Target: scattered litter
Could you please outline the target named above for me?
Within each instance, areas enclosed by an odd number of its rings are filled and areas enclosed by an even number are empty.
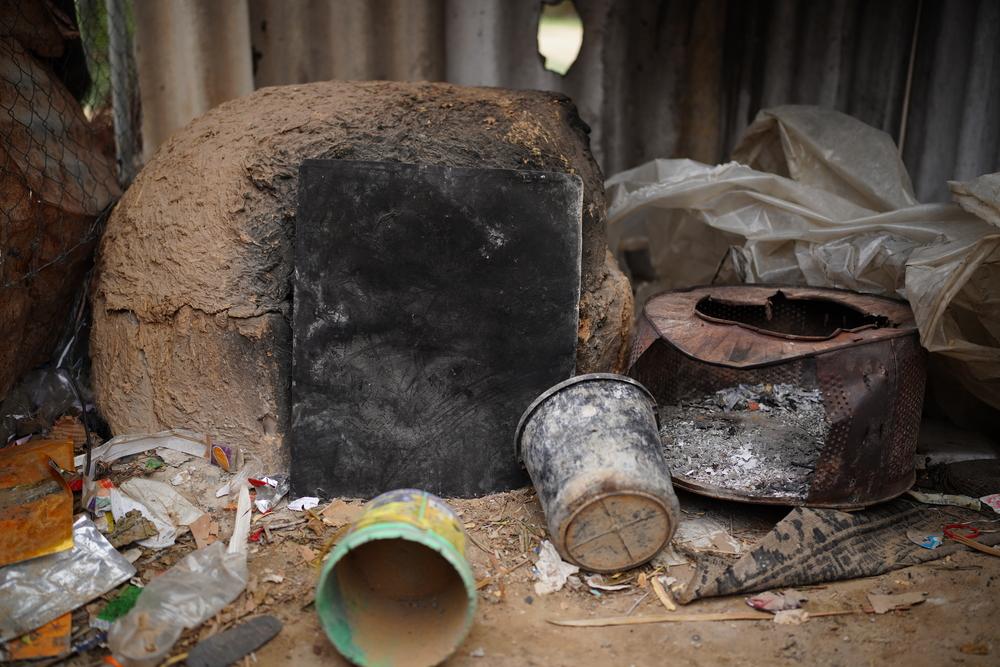
[[[484,649],[481,647],[479,647],[470,652],[470,657],[477,658],[485,657],[486,654]]]
[[[675,612],[677,608],[670,593],[667,589],[664,584],[670,585],[669,578],[665,578],[661,576],[653,576],[650,582],[654,592],[661,603],[668,611]]]
[[[273,572],[269,572],[262,577],[261,581],[269,583],[281,584],[284,580],[284,576]]]
[[[631,588],[631,585],[627,584],[609,584],[605,583],[603,576],[599,574],[594,574],[585,577],[585,581],[589,588],[606,591],[616,591],[625,590]]]
[[[990,650],[989,645],[984,643],[968,643],[959,647],[960,652],[970,655],[990,655]]]
[[[684,517],[680,523],[674,536],[674,541],[696,551],[706,551],[725,554],[737,555],[742,552],[742,546],[740,542],[730,535],[726,529],[719,523],[706,517],[690,518]]]
[[[690,564],[690,560],[684,556],[678,553],[672,543],[658,553],[651,562],[654,566],[668,569],[671,567],[681,566]],[[732,548],[732,545],[726,545],[726,548]],[[680,525],[683,525],[683,520]]]
[[[217,541],[217,537],[219,528],[218,524],[212,520],[208,514],[204,514],[188,526],[195,540],[197,548],[202,549]]]
[[[923,592],[912,592],[908,593],[884,595],[880,594],[868,594],[868,599],[875,614],[884,614],[890,611],[908,608],[918,604],[923,603],[926,599],[927,594]]]
[[[72,613],[69,612],[19,637],[8,642],[0,648],[0,660],[7,661],[36,660],[40,659],[61,657],[69,653],[71,649]]]
[[[943,533],[928,533],[924,531],[909,529],[907,532],[907,536],[910,541],[926,549],[935,549],[939,547],[943,544]]]
[[[256,478],[256,472],[249,465],[236,472],[233,477],[216,491],[215,497],[223,497],[227,495],[238,494],[240,489],[247,486],[251,478]]]
[[[125,551],[121,552],[128,562],[133,564],[141,557],[143,552],[140,548],[132,548]]]
[[[987,506],[994,510],[995,512],[1000,513],[1000,493],[996,493],[998,494],[993,494],[984,496],[979,499],[982,504]]]
[[[829,430],[822,397],[818,389],[805,389],[792,384],[754,385],[739,384],[677,405],[661,407],[660,433],[664,443],[664,454],[672,470],[696,483],[754,496],[801,498],[807,496],[809,483]]]
[[[297,545],[299,552],[300,557],[302,558],[303,562],[307,564],[311,564],[317,557],[317,552],[309,547],[305,545]]]
[[[246,587],[248,575],[245,553],[226,553],[223,543],[217,542],[204,549],[193,551],[164,573],[156,577],[146,586],[132,610],[113,624],[108,634],[108,645],[115,657],[126,667],[153,667],[161,662],[185,629],[196,627],[234,600]]]
[[[202,434],[182,429],[173,429],[151,434],[132,434],[118,436],[93,449],[91,456],[91,470],[86,472],[91,478],[98,463],[110,463],[123,457],[161,448],[173,449],[201,459],[207,458],[208,438]],[[75,456],[74,464],[79,470],[86,462],[86,454]]]
[[[534,573],[537,579],[534,588],[537,595],[544,595],[561,590],[569,576],[578,572],[579,568],[562,560],[557,551],[550,541],[543,540],[539,548],[539,558],[534,567]]]
[[[246,553],[248,548],[247,543],[249,538],[252,513],[252,509],[249,495],[249,491],[244,485],[239,492],[236,514],[233,531],[227,549],[227,553]]]
[[[191,482],[192,474],[190,470],[181,470],[170,478],[170,484],[173,486],[185,486]]]
[[[260,513],[264,514],[272,510],[277,504],[288,492],[290,487],[287,475],[275,475],[262,478],[258,480],[253,478],[249,479],[250,483],[256,487],[256,494],[254,502],[257,509]]]
[[[128,580],[136,574],[135,568],[100,534],[93,522],[81,514],[73,524],[74,545],[71,549],[0,568],[0,641],[10,640],[57,618],[67,612],[74,610]]]
[[[96,617],[91,619],[90,623],[91,627],[106,631],[109,630],[114,621],[128,613],[135,605],[144,588],[133,585],[129,585],[114,598],[106,604]]]
[[[244,455],[241,449],[217,444],[212,446],[211,451],[211,457],[213,462],[227,472],[235,472],[239,470],[243,467],[244,459]]]
[[[187,667],[226,667],[238,662],[242,658],[257,650],[276,636],[282,629],[281,621],[270,615],[259,616],[230,629],[202,640],[188,653],[185,660]]]
[[[115,487],[111,480],[107,479],[101,479],[89,483],[84,488],[83,497],[81,501],[90,512],[96,515],[105,512],[111,512],[111,492]]]
[[[316,497],[307,497],[301,497],[289,502],[288,509],[292,511],[306,511],[315,508],[319,503],[319,499]]]
[[[808,598],[803,594],[793,589],[787,589],[779,593],[777,592],[767,592],[756,595],[745,600],[749,606],[755,609],[774,613],[789,610],[799,609]]]
[[[154,524],[158,532],[156,536],[138,541],[141,546],[159,549],[171,546],[182,528],[198,520],[204,513],[166,483],[151,479],[137,477],[125,481],[116,489],[111,489],[111,511],[116,521],[120,521],[129,511],[137,510]]]
[[[966,508],[977,511],[981,510],[981,504],[979,499],[966,496],[949,494],[935,493],[928,493],[912,490],[907,491],[907,495],[922,503],[934,505],[943,505]]]
[[[983,544],[973,538],[980,536],[980,530],[971,526],[967,523],[951,523],[944,526],[943,533],[945,537],[960,543],[983,553],[993,556],[1000,557],[1000,549],[994,548]],[[959,534],[959,530],[965,531],[965,535]]]
[[[808,620],[811,615],[806,611],[798,607],[793,609],[783,609],[776,612],[773,619],[775,623],[783,625],[800,625]]]
[[[158,535],[158,528],[137,509],[127,511],[120,519],[114,521],[113,530],[106,536],[111,545],[117,549],[139,541],[154,538]]]
[[[155,450],[156,455],[167,465],[173,467],[179,467],[192,459],[193,455],[189,453],[166,447],[160,447]]]
[[[71,440],[75,448],[86,444],[87,438],[87,430],[79,417],[71,414],[66,414],[55,420],[49,432],[48,437],[53,440]]]
[[[362,506],[347,503],[342,500],[334,500],[327,505],[319,514],[324,523],[331,526],[340,526],[354,523],[364,510]]]

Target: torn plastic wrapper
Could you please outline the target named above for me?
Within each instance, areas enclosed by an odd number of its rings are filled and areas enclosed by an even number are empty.
[[[258,511],[263,514],[271,511],[288,492],[290,488],[288,476],[283,474],[278,474],[257,480],[251,479],[250,481],[256,488],[256,494],[254,503]]]
[[[133,566],[113,548],[86,516],[82,515],[75,520],[73,529],[74,545],[72,549],[8,566],[0,569],[0,641],[7,641],[53,620],[65,613],[74,610],[131,578],[136,572]]]
[[[904,168],[888,136],[842,113],[810,107],[781,107],[762,111],[733,156],[743,162],[711,166],[688,160],[656,160],[608,179],[609,233],[614,248],[622,237],[648,236],[655,265],[662,270],[657,282],[638,295],[639,304],[652,292],[710,282],[729,246],[742,243],[731,255],[744,282],[833,287],[907,298],[914,312],[924,347],[943,358],[950,373],[982,401],[1000,409],[1000,259],[1000,228],[953,204],[917,204]]]
[[[108,635],[108,644],[117,660],[125,667],[151,667],[160,664],[185,629],[197,627],[235,599],[246,588],[248,573],[245,552],[229,553],[221,541],[193,552],[148,584],[129,613],[113,623]]]

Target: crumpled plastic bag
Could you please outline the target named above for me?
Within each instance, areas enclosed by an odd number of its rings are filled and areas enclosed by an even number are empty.
[[[247,557],[244,550],[229,554],[221,541],[191,553],[147,585],[131,611],[112,625],[108,635],[108,644],[115,658],[126,667],[151,667],[160,664],[185,629],[196,627],[213,616],[233,600],[245,589],[248,580]]]
[[[923,346],[947,360],[947,370],[978,398],[1000,410],[1000,227],[973,213],[997,208],[997,202],[983,203],[990,198],[992,180],[952,185],[970,209],[954,204],[917,204],[906,172],[889,135],[838,112],[814,107],[788,106],[761,111],[733,154],[737,162],[711,166],[688,160],[656,160],[614,176],[607,181],[610,241],[629,235],[645,235],[650,241],[650,254],[662,273],[654,285],[647,286],[637,301],[660,290],[710,283],[731,246],[729,257],[743,282],[833,287],[906,298],[913,309]]]
[[[546,595],[561,590],[569,577],[580,570],[577,566],[563,561],[553,544],[547,540],[543,540],[539,549],[539,558],[534,567],[534,573],[537,580],[534,585],[534,589],[537,595]]]

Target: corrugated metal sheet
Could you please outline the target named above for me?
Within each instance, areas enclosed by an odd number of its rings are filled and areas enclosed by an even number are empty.
[[[826,0],[576,0],[586,30],[579,58],[565,77],[544,70],[536,45],[540,0],[147,0],[135,4],[137,52],[147,155],[167,134],[217,103],[263,86],[331,79],[444,80],[460,84],[550,89],[570,95],[591,127],[594,152],[607,174],[659,157],[688,157],[712,163],[726,159],[736,140],[760,108],[786,103],[817,104],[848,112],[898,138],[905,132],[904,157],[921,200],[947,199],[946,179],[967,177],[1000,169],[1000,4],[992,0]]]

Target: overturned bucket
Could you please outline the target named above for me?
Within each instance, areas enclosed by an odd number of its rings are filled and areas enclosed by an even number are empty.
[[[592,572],[612,572],[634,567],[650,559],[668,543],[676,528],[679,509],[658,435],[655,400],[640,383],[628,377],[611,374],[589,374],[575,377],[549,388],[530,405],[522,417],[516,433],[516,447],[538,493],[553,542],[564,558]]]
[[[466,535],[456,514],[442,499],[423,491],[409,489],[386,492],[369,502],[363,514],[325,562],[316,589],[316,609],[326,634],[339,652],[356,664],[416,667],[441,663],[460,645],[472,624],[476,600],[475,578],[465,555]]]

